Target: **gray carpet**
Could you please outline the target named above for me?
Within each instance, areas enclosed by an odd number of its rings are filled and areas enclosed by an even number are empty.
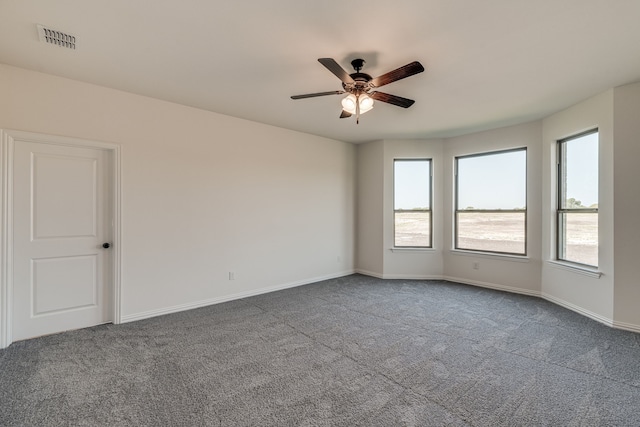
[[[439,281],[388,281],[356,275],[195,310],[122,325],[107,325],[15,343],[0,353],[0,425],[23,426],[443,426],[640,426],[640,334],[615,330],[540,299]]]

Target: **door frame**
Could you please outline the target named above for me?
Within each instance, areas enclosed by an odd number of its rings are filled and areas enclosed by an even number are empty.
[[[121,147],[117,144],[67,137],[4,129],[0,129],[0,254],[0,349],[7,347],[12,343],[13,327],[13,230],[13,161],[15,140],[56,145],[101,149],[111,152],[112,156],[111,170],[109,172],[110,185],[113,190],[113,202],[112,211],[113,225],[112,282],[111,286],[112,314],[113,323],[118,324],[122,322],[121,301],[121,188]]]

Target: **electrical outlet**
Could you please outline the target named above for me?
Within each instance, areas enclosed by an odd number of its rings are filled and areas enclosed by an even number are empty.
[[[228,280],[235,280],[235,273],[233,272],[229,272],[228,276]]]
[[[472,266],[474,270],[479,270],[480,266],[479,262],[473,262]]]

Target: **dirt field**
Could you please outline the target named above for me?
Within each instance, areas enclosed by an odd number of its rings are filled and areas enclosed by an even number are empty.
[[[565,253],[565,259],[589,265],[598,266],[598,215],[593,213],[578,213],[576,214],[568,214],[566,225],[567,235]]]
[[[464,212],[459,215],[458,247],[486,251],[516,253],[524,253],[525,243],[525,228],[524,213],[486,213]],[[598,228],[596,214],[571,214],[566,223],[567,235],[565,258],[569,260],[595,266],[598,264],[597,245]],[[427,246],[429,242],[429,232],[428,227],[429,213],[419,212],[402,212],[395,215],[396,246]]]
[[[465,212],[458,215],[458,248],[471,249],[496,252],[505,252],[519,254],[525,253],[525,213],[485,213]]]
[[[402,247],[426,247],[430,246],[429,212],[404,212],[395,214],[395,246]]]

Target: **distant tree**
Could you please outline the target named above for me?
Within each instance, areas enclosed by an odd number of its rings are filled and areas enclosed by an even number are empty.
[[[597,209],[598,207],[598,203],[595,203],[591,205],[590,204],[589,208],[593,208]]]
[[[581,208],[585,207],[583,206],[581,201],[574,198],[570,198],[566,200],[566,208],[570,209],[575,208]]]
[[[464,209],[466,210],[472,210],[476,209],[472,206],[469,206]]]

